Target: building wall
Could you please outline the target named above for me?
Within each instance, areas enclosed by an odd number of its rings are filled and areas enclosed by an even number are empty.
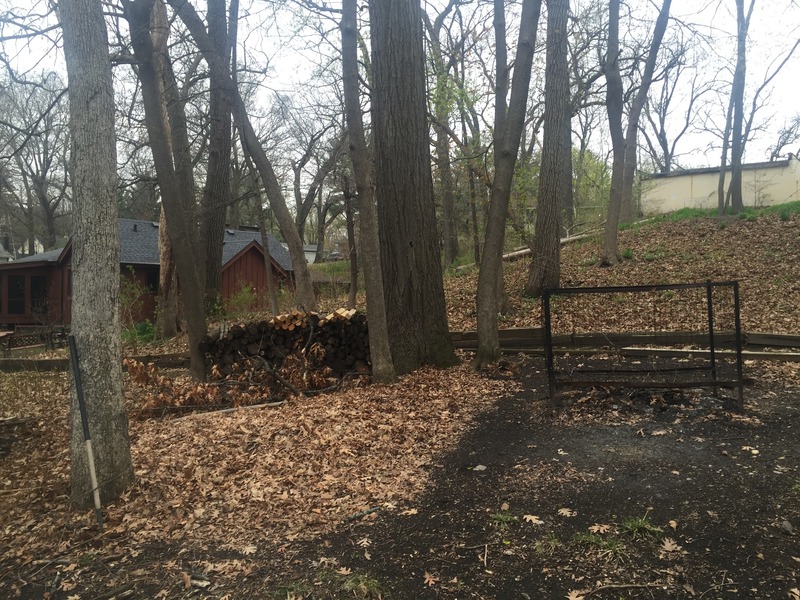
[[[256,301],[253,309],[266,307],[270,303],[266,297],[266,283],[264,259],[260,251],[252,247],[248,251],[229,263],[222,273],[222,296],[224,302],[236,296],[243,286],[248,286],[254,293]],[[273,284],[276,288],[280,285],[280,281],[276,276],[273,268]]]
[[[657,176],[642,183],[642,211],[645,215],[671,212],[683,208],[698,208],[707,209],[716,208],[718,204],[717,191],[719,176],[718,170],[706,169],[700,169],[682,173],[677,173],[666,176]],[[800,161],[792,155],[788,160],[760,164],[752,168],[745,165],[742,172],[743,198],[745,206],[759,207],[777,205],[793,201],[800,200]],[[726,192],[730,179],[730,171],[726,177]]]
[[[0,271],[0,324],[7,326],[20,325],[37,325],[64,324],[63,287],[63,270],[47,265],[43,266],[27,266],[23,268],[10,268]]]

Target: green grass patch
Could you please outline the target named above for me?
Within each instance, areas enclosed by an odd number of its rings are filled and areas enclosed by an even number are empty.
[[[491,519],[493,524],[501,529],[507,529],[510,525],[519,521],[518,518],[507,511],[501,511],[491,515]]]
[[[533,546],[533,549],[536,554],[540,556],[552,556],[557,550],[563,546],[563,542],[554,534],[551,534],[547,537],[536,541]]]
[[[122,339],[124,343],[151,343],[155,338],[155,327],[150,321],[147,320],[138,322],[125,327],[122,330]]]
[[[308,580],[294,581],[280,586],[270,595],[277,600],[296,599],[325,599],[354,598],[364,600],[385,600],[389,598],[386,587],[378,580],[363,573],[354,573],[345,568],[337,570],[323,569],[316,573]]]
[[[626,533],[630,535],[635,539],[652,538],[659,538],[663,534],[663,530],[655,525],[650,521],[647,513],[641,517],[629,517],[624,520],[622,526],[622,530]]]
[[[573,541],[580,545],[585,547],[602,558],[615,562],[620,562],[628,556],[625,544],[619,539],[613,536],[604,536],[594,533],[582,533],[574,534]]]
[[[800,201],[796,201],[787,203],[763,208],[760,212],[764,215],[777,215],[783,221],[787,221],[794,215],[800,215]]]
[[[316,263],[309,265],[309,269],[314,273],[315,272],[331,277],[340,277],[349,278],[350,268],[350,260],[342,260],[340,261],[336,261]]]

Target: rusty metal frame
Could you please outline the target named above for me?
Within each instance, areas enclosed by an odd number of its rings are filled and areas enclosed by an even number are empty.
[[[583,287],[547,289],[543,293],[542,298],[543,308],[542,312],[546,366],[548,377],[549,394],[552,399],[559,388],[572,387],[586,387],[594,385],[618,385],[622,387],[666,388],[711,387],[716,396],[720,387],[738,390],[737,406],[740,411],[744,408],[744,387],[739,289],[739,281],[713,282],[709,280],[703,283],[672,284],[639,286]],[[659,291],[696,289],[705,287],[708,329],[708,346],[710,358],[708,367],[695,367],[668,369],[661,371],[676,373],[680,371],[707,371],[711,379],[684,381],[659,381],[637,382],[632,379],[624,382],[603,380],[602,376],[596,380],[575,379],[555,369],[553,338],[551,326],[551,298],[555,296],[593,294],[634,293],[650,293]],[[731,380],[722,380],[718,378],[716,334],[714,320],[713,288],[732,288],[734,316],[734,336],[736,363],[736,378]],[[603,373],[621,373],[646,372],[621,369],[609,370],[592,369],[580,372]]]

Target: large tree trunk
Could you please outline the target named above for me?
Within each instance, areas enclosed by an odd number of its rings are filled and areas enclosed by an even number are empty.
[[[223,89],[230,104],[234,121],[242,139],[242,145],[252,158],[262,180],[272,211],[276,217],[282,234],[287,244],[292,261],[295,281],[295,303],[307,310],[316,310],[317,306],[302,242],[296,229],[293,217],[287,207],[279,181],[251,123],[243,100],[237,88],[230,77],[224,58],[215,52],[214,46],[205,29],[204,24],[191,4],[182,0],[169,0],[170,5],[189,31],[195,43],[212,71],[216,71],[224,83]]]
[[[449,73],[451,66],[450,60],[445,57],[442,50],[441,35],[445,20],[452,9],[456,6],[456,2],[449,2],[432,23],[426,16],[425,23],[428,29],[430,61],[436,82],[434,88],[431,92],[434,117],[433,129],[434,135],[434,149],[442,211],[441,228],[444,262],[445,268],[449,267],[458,256],[459,252],[457,229],[455,219],[455,200],[456,196],[450,149],[450,140],[446,126],[449,122],[452,109],[453,93],[450,87],[451,80]]]
[[[560,279],[560,216],[564,207],[572,208],[572,172],[570,86],[568,62],[568,31],[569,0],[547,0],[547,44],[543,143],[535,231],[532,249],[532,257],[525,292],[528,296],[540,296],[545,289],[558,287]]]
[[[606,104],[612,148],[612,166],[609,201],[606,218],[603,253],[599,261],[599,266],[608,266],[616,264],[620,261],[618,247],[617,228],[619,222],[623,192],[625,140],[622,123],[623,105],[623,89],[619,64],[619,26],[620,0],[609,0],[609,24],[607,46],[605,61],[606,89]]]
[[[653,33],[639,87],[631,105],[628,116],[627,137],[622,134],[623,91],[619,67],[619,0],[609,0],[609,29],[606,62],[606,74],[607,84],[606,107],[608,113],[613,155],[611,189],[605,229],[604,250],[598,264],[603,267],[616,264],[620,261],[617,238],[619,222],[623,214],[629,219],[632,214],[633,184],[636,167],[636,136],[639,120],[651,85],[660,46],[668,24],[671,0],[664,0],[654,27]]]
[[[169,27],[166,6],[162,0],[156,0],[154,4],[151,25],[154,51],[156,56],[156,65],[164,99],[166,103],[170,125],[173,159],[182,189],[186,190],[186,196],[177,201],[184,202],[193,200],[194,192],[194,182],[189,153],[189,145],[184,106],[174,75],[168,49]],[[169,339],[177,334],[179,327],[179,311],[177,270],[165,213],[162,203],[159,218],[159,234],[158,241],[160,270],[159,275],[158,306],[156,329],[161,339]],[[194,214],[190,207],[184,206],[184,214]]]
[[[209,79],[209,111],[210,127],[208,147],[208,166],[202,203],[200,239],[204,249],[204,285],[206,306],[209,311],[221,306],[221,284],[222,258],[226,211],[231,199],[231,184],[230,180],[232,131],[231,126],[231,110],[223,90],[225,81],[223,77],[231,74],[212,70]],[[207,0],[208,34],[218,55],[222,57],[226,65],[230,65],[231,48],[228,37],[225,0]]]
[[[357,31],[357,0],[343,0],[341,22],[343,87],[350,155],[359,199],[360,223],[360,247],[364,274],[369,326],[368,330],[373,379],[380,382],[391,382],[396,378],[389,344],[389,340],[380,256],[380,248],[371,163],[365,138],[359,94]]]
[[[537,30],[541,4],[541,0],[523,0],[519,38],[516,54],[511,95],[508,112],[496,109],[495,126],[495,172],[479,275],[477,295],[477,322],[478,348],[474,366],[479,367],[497,360],[500,356],[498,328],[498,296],[502,291],[502,283],[498,275],[501,271],[506,220],[516,159],[524,123]],[[505,88],[500,84],[507,79],[505,53],[505,30],[502,0],[495,1],[496,42],[498,53],[496,102],[505,106]]]
[[[723,134],[720,164],[720,169],[718,179],[717,191],[718,205],[718,214],[721,216],[725,214],[726,206],[725,184],[730,137],[732,117],[733,113],[733,94],[731,96],[728,107]]]
[[[425,69],[421,12],[418,0],[373,0],[369,5],[371,19],[373,82],[372,112],[375,141],[375,181],[381,239],[381,263],[383,268],[389,339],[395,367],[398,373],[408,373],[423,364],[446,366],[455,364],[456,359],[448,331],[436,221],[426,109]]]
[[[205,379],[205,360],[199,346],[206,332],[205,310],[200,276],[196,259],[198,247],[195,228],[186,219],[184,208],[190,201],[181,201],[182,190],[172,160],[172,152],[169,123],[160,91],[161,87],[155,65],[155,55],[150,32],[150,19],[153,6],[153,0],[137,0],[125,4],[126,14],[130,26],[132,45],[139,69],[139,78],[141,83],[147,130],[157,176],[162,192],[162,203],[166,216],[181,287],[188,332],[192,376],[199,380]]]
[[[178,319],[179,313],[177,281],[177,273],[163,205],[160,213],[158,243],[160,268],[159,273],[158,307],[156,329],[160,339],[169,339],[175,336],[178,330]]]
[[[732,213],[737,214],[744,209],[742,182],[742,160],[744,144],[743,130],[744,124],[744,96],[746,76],[746,46],[750,20],[755,0],[751,0],[747,15],[744,9],[744,0],[736,0],[737,18],[737,58],[731,91],[731,105],[733,109],[730,150],[731,150],[731,180],[729,190]]]
[[[356,234],[355,229],[355,210],[353,206],[353,197],[349,190],[345,189],[344,195],[346,226],[348,245],[348,255],[350,267],[349,271],[350,277],[347,304],[347,309],[354,309],[356,306],[358,287],[358,274],[359,270]]]
[[[116,198],[116,140],[114,128],[114,96],[105,21],[100,0],[62,0],[59,4],[68,72],[74,201],[72,262],[73,282],[72,330],[76,341],[84,397],[94,451],[97,478],[101,501],[108,502],[119,497],[134,479],[122,385],[122,356],[119,299],[120,271],[118,225]],[[92,506],[92,488],[76,389],[73,381],[71,388],[71,502],[81,509]]]

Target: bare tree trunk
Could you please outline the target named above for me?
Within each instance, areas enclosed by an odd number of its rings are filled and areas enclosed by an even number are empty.
[[[731,95],[726,115],[725,128],[723,134],[720,168],[717,191],[718,201],[718,214],[721,216],[725,214],[726,207],[725,182],[727,167],[727,163],[732,123],[734,97],[732,93]]]
[[[368,330],[373,379],[380,382],[392,382],[396,377],[390,350],[383,281],[380,259],[380,246],[371,163],[365,138],[359,94],[357,31],[357,0],[343,0],[341,22],[343,87],[350,155],[359,199],[360,219],[360,243],[365,285],[369,326]]]
[[[193,197],[193,181],[191,161],[188,157],[189,145],[183,105],[172,70],[172,66],[168,51],[169,26],[166,7],[163,0],[155,0],[151,23],[153,44],[163,97],[167,106],[171,135],[173,161],[178,171],[178,176],[187,191]],[[162,205],[159,218],[159,235],[158,240],[160,269],[159,274],[158,307],[156,328],[161,339],[170,339],[178,333],[179,313],[177,271],[165,213]],[[181,198],[179,202],[185,202],[187,198]],[[184,212],[188,212],[185,205]]]
[[[636,135],[639,121],[652,81],[659,49],[668,24],[671,0],[664,0],[654,27],[653,34],[638,90],[631,104],[628,116],[627,136],[623,136],[621,120],[623,109],[623,95],[621,78],[619,68],[619,0],[609,0],[609,29],[606,62],[607,93],[606,103],[613,150],[611,191],[605,228],[604,249],[598,264],[603,267],[617,264],[620,260],[617,241],[619,221],[622,215],[629,217],[632,213],[632,197],[633,183],[636,167]]]
[[[395,367],[398,373],[408,373],[423,364],[446,366],[454,364],[456,360],[448,330],[436,223],[425,94],[425,70],[421,9],[418,0],[373,0],[369,6],[371,23],[373,80],[372,112],[375,144],[375,179],[381,240],[381,263],[383,268],[389,340]]]
[[[547,48],[545,82],[544,128],[535,232],[532,249],[532,257],[525,294],[531,296],[540,296],[545,289],[558,288],[560,279],[560,217],[563,209],[572,210],[572,158],[570,92],[570,76],[568,64],[568,30],[569,0],[547,0]]]
[[[498,272],[502,272],[502,257],[506,220],[516,159],[524,123],[538,23],[542,0],[523,0],[522,11],[509,108],[507,112],[496,109],[495,126],[495,177],[486,225],[485,239],[478,282],[477,299],[477,322],[478,348],[474,366],[479,367],[497,360],[500,354],[498,323],[499,294],[502,290],[502,281],[498,281]],[[502,0],[495,0],[495,21],[497,60],[496,102],[505,106],[505,91],[507,87],[507,64],[505,48],[505,33],[504,4]]]
[[[280,311],[278,300],[277,291],[272,268],[272,261],[269,244],[269,239],[266,228],[266,223],[263,208],[259,193],[258,204],[258,224],[261,237],[265,268],[265,283],[271,311],[274,316],[278,315]]]
[[[349,272],[350,278],[347,305],[347,309],[354,309],[356,306],[358,287],[358,256],[355,229],[355,219],[352,196],[345,185],[344,197],[346,225],[348,244],[348,254],[350,266]]]
[[[442,239],[444,254],[444,265],[446,269],[457,259],[459,252],[457,230],[455,223],[455,192],[451,164],[449,138],[443,128],[434,125],[436,159],[439,177],[440,191],[442,202]],[[447,113],[443,111],[437,118],[448,119]]]
[[[213,44],[205,30],[205,26],[192,5],[182,0],[169,0],[170,5],[189,31],[195,43],[212,71],[217,71],[224,82],[224,90],[233,112],[233,118],[242,139],[242,145],[249,154],[258,170],[273,212],[277,220],[291,257],[295,281],[295,300],[297,305],[302,306],[307,310],[316,310],[317,306],[302,242],[296,229],[294,221],[285,201],[280,183],[251,123],[245,105],[239,92],[227,72],[225,60],[215,52]]]
[[[101,501],[109,502],[119,497],[134,480],[127,420],[123,396],[121,363],[122,357],[119,298],[120,271],[118,225],[116,198],[116,140],[114,128],[114,95],[106,29],[101,3],[97,0],[62,0],[59,4],[69,82],[70,122],[74,200],[74,231],[72,253],[73,286],[72,333],[75,337],[79,358],[79,367],[95,458],[96,471]],[[92,487],[76,390],[74,382],[71,386],[71,502],[82,510],[93,505]]]
[[[131,40],[139,70],[149,142],[160,187],[162,191],[162,203],[166,216],[182,292],[188,332],[192,376],[199,380],[205,379],[205,360],[199,346],[206,332],[206,325],[201,280],[196,262],[197,250],[196,231],[186,220],[185,208],[190,202],[180,198],[187,192],[181,188],[172,160],[170,126],[160,92],[161,88],[155,65],[156,58],[150,33],[150,20],[153,7],[153,0],[135,0],[124,5],[131,32]]]
[[[156,328],[161,339],[169,339],[175,336],[178,330],[178,320],[179,312],[176,268],[163,205],[160,214],[158,243],[160,264],[157,321]]]
[[[202,271],[207,311],[214,310],[221,305],[221,286],[222,256],[226,213],[231,197],[231,184],[230,180],[232,135],[231,128],[231,110],[223,88],[226,78],[230,77],[231,46],[228,35],[225,0],[207,0],[208,34],[218,54],[226,64],[228,72],[222,73],[211,69],[209,83],[209,109],[210,129],[208,145],[208,165],[202,203],[200,239],[204,247],[204,271]]]
[[[434,134],[434,150],[439,182],[439,193],[442,204],[442,242],[445,268],[449,267],[459,255],[457,228],[455,221],[455,188],[453,177],[449,136],[443,124],[449,122],[453,95],[450,89],[449,64],[442,51],[441,32],[446,18],[456,3],[451,2],[446,5],[433,22],[424,15],[424,21],[428,29],[430,62],[436,82],[434,88],[431,92],[434,118],[433,128]]]
[[[746,76],[746,46],[750,20],[754,6],[755,0],[751,1],[746,15],[744,8],[744,0],[736,0],[737,18],[737,58],[731,91],[731,104],[733,108],[731,138],[731,179],[729,190],[731,197],[731,208],[734,214],[740,213],[744,209],[742,182],[742,160],[744,145],[743,127],[744,121],[744,96]]]

